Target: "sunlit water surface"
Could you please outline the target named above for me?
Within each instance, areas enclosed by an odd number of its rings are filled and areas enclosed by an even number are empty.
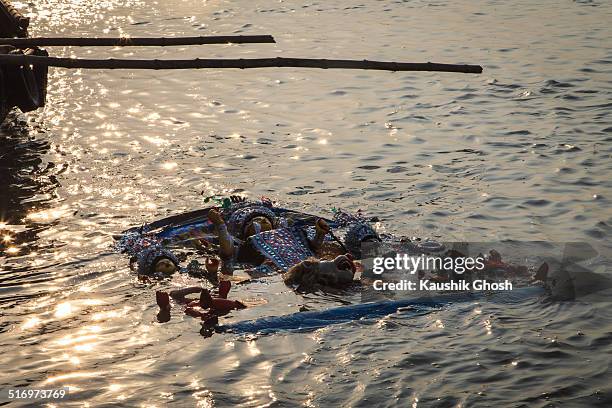
[[[0,250],[0,388],[70,386],[72,404],[210,406],[511,406],[611,406],[610,369],[612,333],[611,303],[575,302],[545,304],[536,299],[517,306],[463,304],[418,317],[393,316],[331,327],[313,333],[244,337],[228,335],[200,336],[198,322],[176,310],[170,323],[157,324],[153,285],[138,284],[124,257],[112,252],[113,234],[162,216],[204,206],[201,193],[266,195],[289,207],[327,214],[332,207],[360,208],[382,220],[388,231],[440,239],[586,241],[608,256],[611,248],[612,150],[610,25],[612,8],[607,2],[383,1],[342,2],[240,1],[40,1],[15,3],[33,18],[32,35],[105,36],[158,36],[273,33],[278,44],[164,48],[51,49],[55,56],[160,58],[294,56],[483,64],[483,75],[287,69],[179,71],[51,71],[48,105],[43,111],[15,118],[0,134],[0,205],[3,235]],[[295,295],[275,277],[236,288],[235,297],[268,300],[267,304],[225,316],[226,321],[294,312],[301,306],[319,309],[359,300],[359,296]],[[601,257],[590,266],[600,273],[610,267]],[[161,287],[195,283],[179,278]]]

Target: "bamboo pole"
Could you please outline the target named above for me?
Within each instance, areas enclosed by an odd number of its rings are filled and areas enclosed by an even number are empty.
[[[20,55],[0,55],[0,65],[38,65],[68,68],[101,69],[194,69],[217,68],[234,68],[239,69],[277,67],[315,68],[328,69],[352,69],[398,71],[427,71],[473,73],[482,73],[482,67],[478,65],[465,65],[430,63],[411,63],[359,60],[319,59],[299,58],[284,58],[220,59],[159,60],[107,59],[89,59],[67,58]]]
[[[221,44],[233,43],[237,44],[250,43],[275,43],[274,38],[270,35],[227,35],[225,36],[174,37],[158,37],[150,38],[136,37],[132,38],[128,37],[108,38],[79,38],[57,37],[21,38],[0,38],[0,44],[5,45],[10,45],[19,48],[25,48],[37,46],[169,46],[192,45]]]

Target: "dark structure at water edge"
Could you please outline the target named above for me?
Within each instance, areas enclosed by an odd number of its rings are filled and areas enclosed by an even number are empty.
[[[17,107],[23,112],[28,112],[44,106],[46,96],[48,67],[42,66],[16,66],[0,65],[0,124],[4,121],[7,114],[12,108]],[[29,19],[20,14],[14,7],[5,0],[0,0],[0,37],[7,38],[26,38],[28,34]],[[37,47],[18,49],[12,46],[0,44],[0,54],[48,56],[46,51]]]

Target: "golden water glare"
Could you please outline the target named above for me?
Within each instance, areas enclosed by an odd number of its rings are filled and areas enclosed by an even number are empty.
[[[82,183],[62,186],[62,200],[67,196],[75,201],[83,195],[90,196],[75,208],[67,204],[51,209],[37,209],[26,215],[28,223],[49,223],[69,217],[77,210],[87,209],[87,200],[98,200],[97,205],[107,209],[88,218],[81,218],[73,224],[81,226],[84,231],[104,229],[100,236],[79,236],[70,230],[52,229],[39,235],[59,243],[67,243],[65,249],[57,248],[50,256],[40,249],[40,259],[33,259],[29,266],[42,266],[49,262],[60,263],[73,258],[71,251],[81,254],[91,249],[91,245],[99,245],[100,250],[107,251],[112,238],[108,235],[111,228],[102,224],[99,220],[108,220],[121,211],[137,213],[143,217],[164,211],[170,196],[167,189],[158,189],[160,181],[149,181],[145,174],[161,169],[170,182],[183,183],[183,179],[171,177],[184,169],[193,178],[207,178],[198,186],[209,195],[230,193],[233,187],[222,171],[234,169],[234,158],[243,159],[251,154],[232,151],[230,156],[216,156],[216,151],[207,152],[214,160],[183,162],[174,149],[181,141],[178,129],[195,128],[204,123],[214,130],[221,128],[226,131],[221,136],[231,139],[232,148],[243,142],[255,151],[264,144],[243,128],[255,123],[265,124],[264,119],[270,110],[278,107],[278,100],[255,97],[251,101],[260,112],[234,103],[232,92],[226,96],[222,88],[214,89],[211,81],[210,97],[194,86],[177,100],[187,96],[197,102],[197,109],[181,112],[182,106],[173,107],[174,100],[154,100],[153,93],[146,87],[138,89],[138,81],[132,81],[136,89],[121,89],[124,83],[99,80],[100,84],[89,85],[90,74],[79,69],[68,74],[57,74],[51,96],[64,110],[51,105],[45,108],[48,113],[47,124],[57,132],[59,145],[71,146],[73,140],[83,141],[83,147],[68,147],[69,153],[57,151],[49,156],[57,163],[70,162],[65,174],[91,174],[97,180],[106,180],[107,186],[83,176]],[[90,391],[87,382],[109,375],[109,382],[99,388],[115,395],[104,394],[104,398],[121,401],[133,397],[132,384],[122,382],[123,378],[113,377],[111,371],[89,370],[91,361],[95,361],[94,367],[107,367],[97,360],[101,355],[122,354],[131,355],[135,346],[158,340],[160,327],[154,320],[151,310],[144,307],[121,307],[121,301],[97,299],[108,286],[116,290],[116,279],[98,278],[71,288],[69,295],[55,296],[66,288],[59,279],[45,287],[51,294],[37,298],[34,304],[43,311],[36,316],[27,318],[16,330],[33,331],[24,334],[29,336],[49,324],[59,326],[55,319],[66,319],[62,323],[70,321],[69,332],[60,332],[48,342],[49,349],[56,347],[61,352],[48,360],[63,363],[62,373],[48,377],[45,384],[69,385],[71,392]],[[143,3],[137,0],[92,2],[80,0],[44,0],[45,7],[33,8],[37,11],[29,16],[38,24],[59,35],[77,31],[81,36],[89,35],[90,26],[104,35],[130,37],[130,30],[136,34],[149,23],[153,27],[142,31],[146,33],[157,29],[158,20],[145,22]],[[268,345],[265,340],[240,342],[227,341],[219,345],[226,356],[220,362],[211,362],[211,367],[221,370],[253,371],[245,381],[245,386],[237,388],[236,394],[243,393],[248,399],[246,404],[254,406],[274,406],[277,398],[271,385],[266,382],[274,367],[270,361],[265,361]],[[343,130],[330,124],[330,130],[305,128],[313,123],[287,130],[298,135],[293,143],[292,136],[286,138],[288,144],[295,144],[284,157],[291,167],[295,167],[295,162],[313,157],[311,151],[321,155],[328,154],[345,135],[337,133]],[[208,408],[216,406],[214,393],[206,388],[209,379],[189,376],[180,379],[182,384],[187,383],[196,406]],[[417,133],[397,126],[384,118],[375,126],[382,125],[386,142],[400,143],[417,139]],[[116,170],[138,155],[142,155],[148,167],[129,173],[134,179],[127,182],[118,178]],[[125,336],[116,350],[103,347],[104,336],[112,324],[128,326],[129,332],[124,331],[117,335],[111,331],[111,337]],[[278,79],[271,76],[265,79],[279,93],[292,82],[304,81],[299,75]],[[492,321],[481,319],[482,308],[475,308],[471,317],[481,334],[480,324],[484,325],[487,335],[492,335]],[[321,329],[312,334],[311,340],[316,344],[330,346],[332,337],[329,329]],[[304,347],[305,352],[296,355],[305,370],[316,362],[317,352]],[[341,350],[330,359],[333,364],[350,365],[356,357],[346,349]],[[300,402],[306,406],[319,406],[319,391],[309,391],[310,384],[303,388],[306,399]],[[66,48],[60,51],[73,58],[98,51]],[[0,221],[0,238],[6,245],[16,241],[10,233],[4,233],[7,223]],[[11,255],[20,255],[27,251],[25,246],[9,245],[3,251]],[[120,55],[127,57],[132,53],[123,48],[118,47],[106,49],[111,56]],[[442,319],[429,320],[429,330],[446,329]],[[316,376],[315,380],[326,386],[333,380],[327,372]],[[174,399],[174,393],[156,389],[155,396],[168,400]],[[209,31],[234,27],[221,19],[217,27],[206,27]],[[97,260],[89,265],[96,272],[103,269],[104,263]],[[20,9],[32,9],[31,3],[20,1],[13,3]],[[303,39],[297,38],[293,33],[285,38],[286,42],[303,43]],[[198,17],[187,15],[183,22],[196,26]],[[219,127],[230,117],[236,119],[235,127]],[[290,383],[293,372],[286,371],[277,377],[279,382],[285,381],[285,373]],[[67,280],[69,271],[60,269],[52,273]],[[73,98],[76,94],[65,92],[73,90],[81,91],[87,98]],[[416,408],[420,398],[414,393],[409,403]],[[403,106],[398,106],[386,115],[402,114]],[[141,406],[165,406],[168,402],[156,404],[142,401]],[[123,15],[119,18],[109,11],[121,7]],[[290,116],[283,112],[277,122],[290,121]],[[382,318],[379,322],[382,331],[391,318]],[[285,180],[285,176],[274,173],[270,180]],[[363,392],[365,384],[357,383],[354,392]],[[289,92],[281,95],[284,100],[298,97]],[[339,173],[343,177],[355,176],[356,172],[348,171]],[[195,145],[189,153],[196,157],[200,154]],[[90,165],[88,160],[104,162],[104,165]],[[91,124],[92,132],[76,120]],[[227,6],[228,10],[219,12],[230,15],[236,12]],[[100,401],[92,401],[81,406],[96,406]],[[353,119],[346,110],[344,123]],[[80,386],[65,383],[84,380]],[[597,200],[597,195],[586,191],[587,196]],[[518,359],[509,363],[513,367],[518,367]],[[120,102],[112,99],[120,95],[125,96]],[[521,96],[531,96],[531,91],[523,91]],[[367,371],[370,375],[377,368],[368,367]],[[132,129],[122,121],[135,123]],[[119,187],[121,183],[134,184],[129,187]],[[115,322],[114,319],[124,319],[130,323]],[[163,80],[172,86],[172,77]],[[370,154],[370,150],[361,151],[357,150],[357,154],[365,153]],[[127,272],[120,279],[128,282]],[[564,144],[565,149],[575,148],[570,144]],[[487,198],[489,193],[482,192],[479,196]],[[258,159],[263,161],[268,158],[260,154]],[[161,21],[161,12],[153,17]],[[208,128],[199,132],[206,136]],[[114,157],[125,152],[129,156]],[[37,258],[39,254],[35,252],[29,255]],[[307,120],[316,121],[321,119],[314,117]],[[165,84],[159,88],[163,90],[169,86]],[[116,147],[123,144],[123,152]],[[131,364],[130,370],[140,366]],[[435,165],[429,164],[429,170],[434,169]],[[83,300],[78,296],[91,296]],[[257,362],[251,365],[250,357]],[[63,99],[72,100],[68,105]],[[91,99],[89,94],[94,95],[97,99]],[[126,74],[130,81],[134,77]],[[357,133],[358,129],[348,130]],[[143,366],[151,364],[148,360]],[[142,347],[149,354],[149,349]]]
[[[64,318],[71,315],[73,313],[73,309],[71,303],[69,302],[65,302],[57,305],[56,309],[55,314],[54,314],[56,318]]]
[[[103,371],[97,372],[83,371],[85,372],[78,371],[76,372],[67,373],[54,376],[50,377],[45,380],[45,384],[51,384],[60,381],[68,380],[70,379],[89,378],[103,375],[104,373]]]

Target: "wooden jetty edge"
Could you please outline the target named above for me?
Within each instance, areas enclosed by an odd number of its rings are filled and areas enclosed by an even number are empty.
[[[58,37],[3,38],[0,38],[0,45],[9,45],[18,48],[24,48],[46,46],[118,46],[122,47],[127,46],[170,46],[193,45],[224,44],[277,43],[272,35],[224,35],[222,36],[173,37],[126,37],[104,38],[80,38]]]
[[[383,61],[357,60],[298,58],[286,58],[282,57],[270,58],[234,59],[192,59],[182,60],[96,59],[66,58],[18,54],[0,55],[0,65],[35,66],[44,66],[68,68],[99,69],[151,69],[155,70],[178,69],[200,69],[213,68],[224,69],[231,68],[240,69],[278,67],[286,67],[332,69],[351,69],[397,71],[428,71],[482,74],[482,67],[478,65],[444,64],[427,62],[427,63],[391,62]]]

